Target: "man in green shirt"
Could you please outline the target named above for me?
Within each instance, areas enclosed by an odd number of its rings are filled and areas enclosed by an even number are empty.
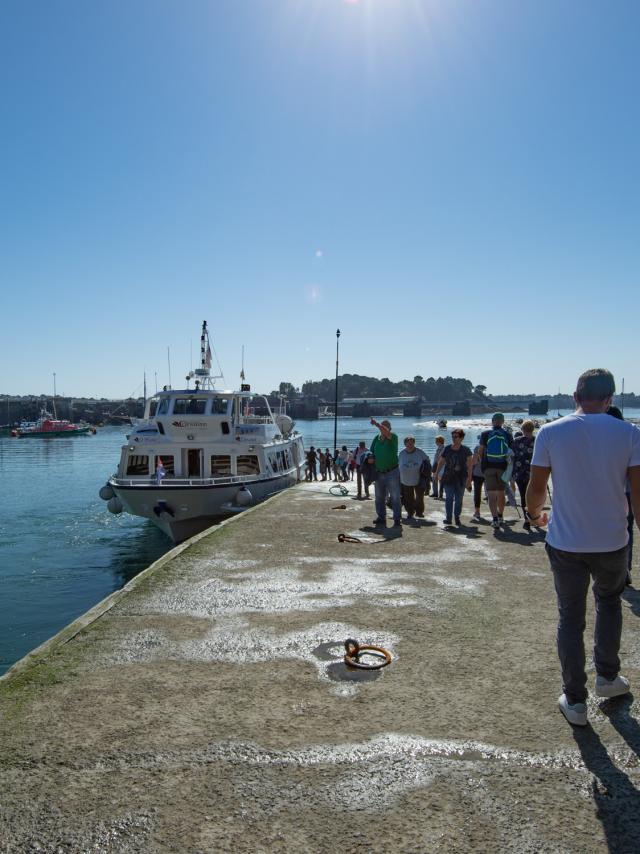
[[[371,451],[375,460],[376,477],[375,482],[375,498],[377,517],[374,521],[374,525],[386,525],[386,504],[387,492],[390,496],[393,515],[394,527],[401,527],[401,499],[400,478],[398,464],[398,436],[391,431],[391,424],[387,419],[379,423],[371,418],[371,424],[377,427],[381,433],[372,440]]]

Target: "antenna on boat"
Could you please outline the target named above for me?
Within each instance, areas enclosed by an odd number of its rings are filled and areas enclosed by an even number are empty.
[[[187,382],[194,377],[196,378],[196,391],[200,388],[210,390],[214,390],[214,380],[219,378],[225,379],[222,375],[211,377],[212,352],[207,325],[207,320],[203,321],[200,339],[200,367],[190,371],[187,377]]]
[[[621,397],[621,410],[623,417],[624,415],[624,389],[625,381],[623,376],[622,380]]]
[[[170,348],[168,345],[167,348],[168,370],[169,378],[169,388],[173,387],[172,386],[171,379],[171,369],[170,352]]]
[[[55,399],[56,401],[56,374],[57,373],[53,372],[53,384],[54,388],[53,399],[52,404],[53,402],[53,411],[54,419],[57,419],[56,406]]]

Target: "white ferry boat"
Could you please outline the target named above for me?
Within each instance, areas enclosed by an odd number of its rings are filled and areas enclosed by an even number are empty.
[[[215,390],[210,374],[211,356],[206,320],[201,333],[201,367],[188,375],[187,380],[195,379],[195,389],[177,390],[166,388],[146,402],[144,418],[135,424],[122,449],[118,470],[99,491],[112,513],[127,512],[150,519],[175,542],[179,542],[301,480],[306,465],[302,437],[295,431],[292,419],[284,413],[273,414],[266,398],[252,393],[249,385],[242,383],[240,391]]]

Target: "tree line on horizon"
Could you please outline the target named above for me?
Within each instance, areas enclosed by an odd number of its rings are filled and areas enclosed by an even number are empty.
[[[367,398],[413,396],[419,396],[426,401],[451,400],[484,400],[486,396],[486,386],[473,384],[469,379],[449,377],[427,378],[417,375],[412,380],[406,379],[394,382],[387,378],[378,378],[346,373],[338,377],[338,395],[340,400],[352,397]],[[314,396],[324,400],[331,401],[335,399],[335,378],[326,378],[318,381],[308,380],[299,389],[289,382],[281,382],[277,391],[272,392],[273,396],[283,395],[292,401],[299,397]]]

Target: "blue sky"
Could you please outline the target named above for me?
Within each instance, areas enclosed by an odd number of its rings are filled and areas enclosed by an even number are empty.
[[[638,3],[558,0],[178,0],[5,2],[0,10],[0,263],[2,315],[0,394],[48,392],[56,371],[59,393],[116,397],[136,390],[146,369],[150,385],[167,382],[167,345],[171,348],[174,387],[196,357],[201,319],[208,319],[228,385],[237,382],[243,343],[247,378],[260,390],[334,375],[336,326],[341,328],[341,371],[391,377],[463,375],[497,393],[568,391],[586,367],[606,366],[640,394],[640,373],[635,347],[640,306],[640,235]]]

